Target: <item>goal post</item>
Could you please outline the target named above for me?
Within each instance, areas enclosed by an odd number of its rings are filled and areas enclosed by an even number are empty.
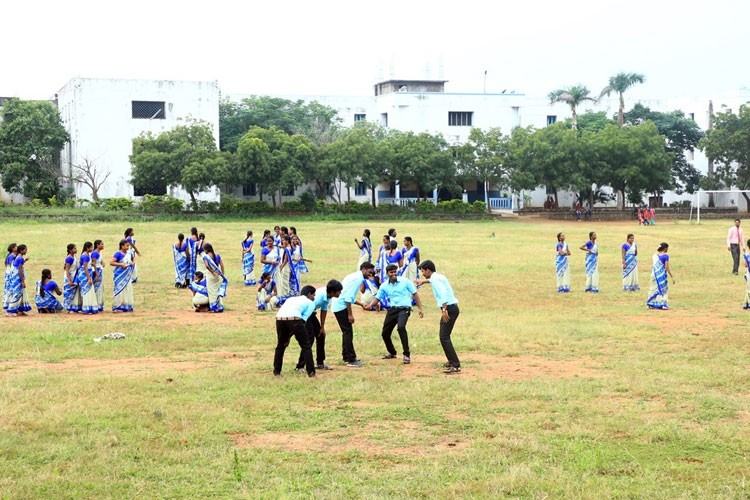
[[[693,193],[693,199],[691,203],[691,207],[690,216],[689,220],[692,221],[693,212],[693,208],[697,209],[696,210],[696,223],[700,225],[701,219],[701,195],[706,194],[733,194],[750,193],[750,190],[728,189],[723,190],[699,190]]]

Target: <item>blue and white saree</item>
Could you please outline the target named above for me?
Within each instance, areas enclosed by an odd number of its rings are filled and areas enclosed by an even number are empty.
[[[666,263],[669,259],[669,255],[665,254],[660,255],[657,251],[652,258],[652,268],[649,295],[646,303],[649,308],[658,309],[669,309],[668,304],[668,274],[666,268]]]
[[[640,290],[637,263],[637,247],[635,242],[631,245],[626,243],[621,247],[625,252],[624,256],[623,271],[623,291],[636,291]]]
[[[297,263],[298,274],[304,274],[309,273],[309,269],[306,262],[302,259],[304,259],[303,249],[301,239],[298,246],[294,250],[294,255],[298,254]]]
[[[599,282],[598,263],[598,247],[593,241],[588,241],[585,246],[587,247],[588,251],[585,255],[585,261],[586,281],[585,292],[598,293],[599,289],[598,286]]]
[[[192,301],[194,307],[199,308],[202,306],[209,306],[208,290],[206,284],[207,282],[205,278],[200,282],[190,282],[189,287],[194,293]]]
[[[10,271],[8,278],[8,295],[4,304],[4,308],[9,315],[24,314],[32,309],[26,289],[22,284],[21,274],[25,259],[22,255],[18,255],[15,259]]]
[[[136,241],[133,237],[128,237],[127,240],[130,244],[130,247],[128,251],[129,256],[132,263],[132,267],[131,278],[132,283],[136,283],[138,279],[138,270],[137,265],[135,262],[136,254],[134,246],[135,246]]]
[[[744,277],[746,283],[745,294],[745,301],[743,309],[750,310],[750,253],[746,252],[742,254],[746,265],[746,271]]]
[[[359,258],[357,264],[357,271],[359,270],[361,265],[366,262],[371,262],[372,256],[372,249],[370,239],[364,236],[362,240],[362,245],[360,249],[360,253]]]
[[[191,238],[190,237],[187,241],[189,253],[188,272],[188,279],[192,281],[194,276],[197,269],[197,251],[198,241]]]
[[[34,298],[36,307],[39,312],[55,313],[63,310],[63,306],[59,300],[54,295],[53,291],[47,289],[42,285],[41,281],[36,281],[35,296]],[[51,284],[55,282],[47,282]]]
[[[398,275],[403,277],[411,281],[415,281],[419,276],[416,260],[416,256],[420,250],[416,247],[412,246],[410,249],[404,248],[401,251],[403,259],[403,264],[399,271]]]
[[[557,283],[557,289],[559,293],[566,293],[570,292],[570,272],[568,258],[568,247],[567,243],[558,243],[556,249],[556,256],[555,263]],[[565,254],[560,256],[560,250]]]
[[[242,270],[245,286],[253,286],[257,284],[255,273],[255,258],[252,249],[254,243],[253,239],[242,241],[243,255]]]
[[[206,278],[206,284],[209,300],[209,309],[213,312],[224,312],[224,307],[223,300],[227,292],[228,281],[221,271],[220,267],[214,261],[211,256],[204,252],[203,257],[204,264],[208,272]]]
[[[65,273],[63,288],[63,305],[66,310],[70,312],[78,312],[81,310],[82,302],[80,293],[77,284],[79,277],[80,269],[77,261],[75,257],[70,255],[65,259],[65,264],[69,266],[69,271]],[[72,281],[68,279],[68,273],[72,279]]]
[[[3,299],[2,298],[4,310],[7,307],[6,302],[8,297],[9,283],[9,277],[12,269],[13,263],[17,255],[13,253],[9,253],[5,260],[4,284]]]
[[[175,285],[182,287],[184,287],[188,279],[189,264],[186,252],[188,245],[185,241],[180,248],[176,244],[172,244],[174,268],[175,272]]]
[[[117,262],[126,263],[125,267],[113,266],[113,311],[130,312],[134,311],[134,306],[132,280],[133,265],[129,254],[124,254],[118,251],[113,255]]]

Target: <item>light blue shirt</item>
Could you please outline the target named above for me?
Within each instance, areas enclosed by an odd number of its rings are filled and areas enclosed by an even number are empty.
[[[412,297],[417,291],[415,286],[411,280],[402,278],[397,278],[397,282],[393,283],[387,281],[381,285],[377,293],[376,298],[381,301],[386,298],[390,299],[390,307],[412,307]]]
[[[278,311],[276,317],[277,318],[283,318],[298,317],[305,321],[311,316],[315,309],[314,303],[305,296],[298,296],[287,299]]]
[[[327,295],[327,291],[326,287],[321,287],[316,290],[314,301],[314,306],[315,310],[319,309],[322,311],[328,311],[330,300]]]
[[[451,305],[458,304],[457,300],[450,284],[446,277],[436,272],[433,272],[429,279],[438,307],[442,308],[443,304]]]
[[[361,286],[365,279],[361,271],[357,271],[346,276],[342,283],[343,289],[338,299],[334,303],[330,310],[335,313],[347,309],[347,303],[351,304],[355,303],[357,294]]]

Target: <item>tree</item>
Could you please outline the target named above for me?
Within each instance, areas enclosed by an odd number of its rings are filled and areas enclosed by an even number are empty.
[[[220,133],[220,146],[222,150],[235,152],[242,137],[254,126],[267,129],[274,127],[290,135],[299,134],[307,136],[314,144],[321,145],[333,141],[340,122],[336,110],[315,101],[308,103],[302,100],[292,101],[287,99],[264,96],[254,96],[237,102],[226,99],[220,102],[219,111]]]
[[[463,176],[482,181],[484,189],[485,202],[489,212],[490,209],[488,195],[492,185],[499,184],[507,188],[510,184],[510,172],[506,163],[508,153],[507,146],[508,138],[504,136],[499,128],[492,128],[486,131],[474,127],[470,132],[467,142],[460,146],[456,151]]]
[[[705,137],[700,144],[704,149],[706,155],[717,163],[716,168],[717,178],[730,186],[735,186],[742,190],[750,190],[750,105],[741,105],[738,114],[727,112],[715,115],[712,129],[707,131]],[[747,193],[742,193],[748,206],[750,206],[750,198]]]
[[[550,104],[561,102],[569,105],[572,113],[572,127],[575,131],[577,127],[577,107],[586,101],[596,102],[594,98],[589,96],[590,91],[586,86],[580,85],[575,85],[570,87],[554,90],[548,96],[550,100]]]
[[[239,142],[237,153],[238,159],[235,165],[236,169],[232,178],[244,184],[256,183],[261,187],[261,200],[263,191],[271,193],[273,206],[275,207],[277,193],[281,197],[282,190],[294,188],[302,183],[314,157],[314,145],[306,137],[296,134],[291,136],[276,127],[266,129],[259,127],[252,127],[242,138]]]
[[[621,127],[609,124],[601,132],[584,135],[587,149],[592,152],[592,163],[596,166],[595,170],[597,183],[609,185],[621,193],[622,208],[624,211],[626,196],[632,203],[640,203],[643,191],[656,192],[671,187],[671,166],[673,162],[672,154],[666,151],[664,144],[664,136],[660,135],[653,122],[648,121],[637,126]]]
[[[92,200],[96,202],[99,201],[99,191],[111,174],[110,170],[98,164],[98,160],[84,156],[81,163],[71,165],[72,174],[66,177],[72,181],[85,185],[91,189],[92,193]]]
[[[640,104],[636,104],[632,110],[624,114],[625,123],[637,125],[649,120],[655,124],[659,133],[666,138],[665,146],[667,151],[672,154],[674,161],[672,168],[672,183],[678,195],[685,191],[692,194],[699,187],[702,177],[699,171],[686,158],[685,151],[692,151],[699,146],[700,140],[704,137],[704,133],[693,120],[686,118],[682,111],[674,111],[667,113],[653,111]]]
[[[441,135],[435,135],[424,132],[420,133],[394,131],[388,139],[388,152],[391,178],[402,183],[413,182],[417,187],[417,199],[434,189],[441,187],[454,188],[456,183],[456,169],[447,143]]]
[[[597,132],[602,130],[607,124],[615,124],[617,122],[607,117],[606,112],[602,111],[598,112],[593,112],[589,111],[577,116],[577,129],[579,137],[585,132]],[[572,127],[572,119],[566,119],[565,121],[566,125]]]
[[[151,133],[144,133],[133,139],[133,154],[129,157],[132,164],[132,183],[136,191],[154,194],[164,194],[167,188],[181,186],[189,195],[194,207],[197,203],[196,194],[213,186],[226,183],[230,176],[226,158],[217,149],[215,139],[209,123],[190,119],[185,125],[179,125],[156,136]]]
[[[45,101],[24,101],[14,98],[5,102],[2,112],[2,120],[0,124],[0,172],[3,188],[9,192],[21,193],[28,198],[37,198],[45,200],[60,194],[60,179],[62,175],[59,162],[60,151],[69,138],[62,124],[59,113],[52,103]]]
[[[624,93],[632,86],[639,83],[644,83],[645,79],[644,75],[636,73],[618,73],[617,75],[610,77],[608,85],[600,92],[600,98],[604,96],[608,96],[613,92],[618,93],[619,98],[618,121],[618,125],[622,126],[624,122],[623,112],[624,110]]]

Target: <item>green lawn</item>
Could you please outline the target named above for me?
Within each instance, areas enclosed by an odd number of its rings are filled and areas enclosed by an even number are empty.
[[[409,323],[412,365],[382,360],[381,314],[356,310],[355,345],[364,368],[345,368],[340,361],[340,332],[332,316],[328,324],[328,362],[335,367],[312,380],[291,371],[299,351],[293,342],[287,354],[282,378],[271,376],[275,332],[273,314],[255,312],[254,291],[241,285],[240,242],[248,228],[261,235],[275,220],[199,224],[227,262],[230,287],[223,316],[191,313],[189,292],[174,289],[170,245],[177,232],[187,232],[191,224],[182,222],[57,224],[40,222],[2,223],[4,241],[29,244],[27,271],[32,285],[44,266],[61,282],[66,243],[103,238],[109,257],[126,226],[133,226],[142,256],[135,292],[136,312],[130,315],[3,317],[0,332],[0,498],[424,497],[747,498],[750,494],[750,312],[743,311],[744,279],[731,275],[731,258],[724,244],[730,220],[693,224],[659,221],[656,227],[639,228],[635,224],[520,221],[442,223],[405,221],[345,222],[277,222],[296,225],[312,263],[303,283],[319,285],[354,271],[358,253],[352,240],[369,226],[375,247],[389,226],[408,236],[452,283],[463,312],[454,331],[454,343],[464,366],[461,375],[445,376],[438,369],[444,360],[438,339],[439,314],[428,286],[419,291],[427,310],[422,321],[414,314]],[[645,306],[651,255],[661,241],[668,241],[676,285],[670,285],[670,311],[649,311]],[[641,293],[621,292],[619,248],[628,232],[634,232],[640,249]],[[565,231],[572,250],[573,294],[556,294],[553,261],[556,232]],[[601,294],[584,294],[583,244],[592,229],[599,233]],[[109,332],[126,332],[126,340],[93,342],[93,338]],[[107,307],[111,305],[111,272],[106,271]]]

